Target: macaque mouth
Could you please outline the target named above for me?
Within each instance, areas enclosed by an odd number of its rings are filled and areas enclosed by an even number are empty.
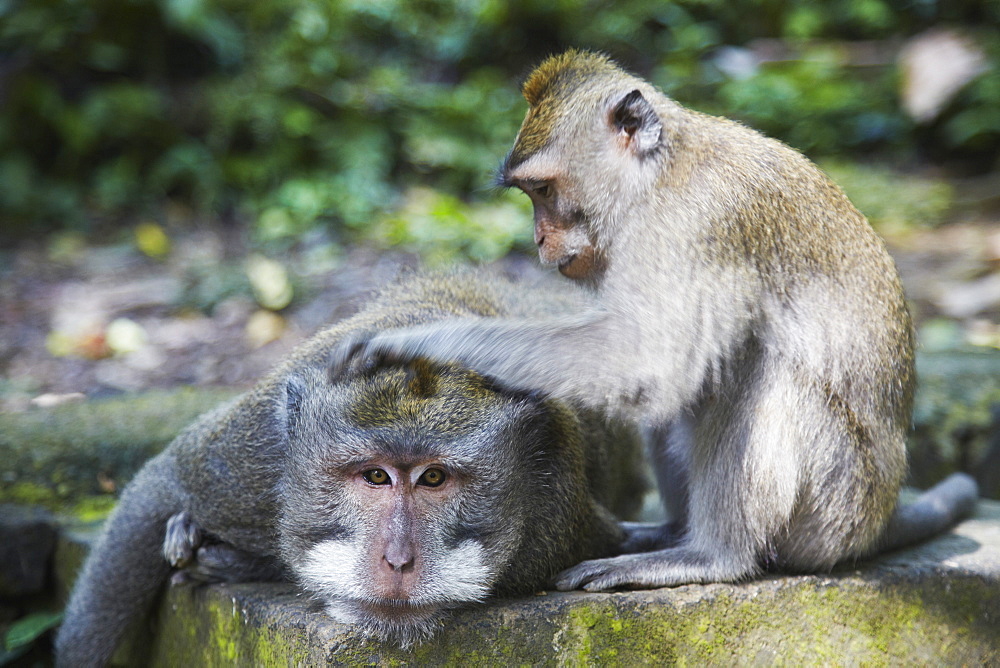
[[[565,268],[572,264],[578,257],[578,254],[575,253],[570,255],[565,256],[558,261],[557,265],[560,270]]]
[[[405,599],[379,598],[354,601],[356,605],[369,613],[383,617],[394,618],[407,617],[423,618],[441,611],[442,605],[434,603],[421,603]]]

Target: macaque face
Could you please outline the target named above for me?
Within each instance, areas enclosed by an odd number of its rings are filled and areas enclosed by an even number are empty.
[[[511,528],[524,520],[517,515],[500,519],[486,509],[500,507],[525,476],[495,474],[499,470],[517,472],[520,465],[506,444],[523,421],[518,402],[493,392],[469,372],[411,378],[404,370],[390,369],[351,384],[360,389],[349,397],[307,397],[296,409],[301,416],[289,442],[290,461],[282,489],[288,490],[280,524],[285,547],[283,556],[304,589],[315,596],[335,620],[355,625],[362,633],[408,646],[431,635],[448,610],[488,598],[517,545],[510,544]]]
[[[504,184],[521,189],[532,201],[534,212],[534,239],[538,248],[540,261],[544,264],[556,265],[561,274],[575,281],[594,282],[599,278],[605,268],[604,256],[595,243],[587,223],[587,217],[580,208],[575,206],[558,178],[534,178],[520,175],[524,170],[519,169],[504,179]]]
[[[609,229],[626,223],[631,199],[642,201],[659,173],[659,162],[648,160],[660,154],[662,122],[640,91],[606,79],[599,85],[589,85],[588,72],[575,71],[554,75],[544,65],[529,78],[522,90],[530,106],[511,149],[501,165],[497,181],[499,186],[519,188],[530,197],[534,208],[534,233],[542,263],[555,264],[563,276],[598,287],[608,268],[612,234]]]
[[[316,513],[324,514],[323,504],[336,504],[328,511],[330,532],[305,550],[294,569],[307,590],[319,594],[329,614],[338,621],[355,624],[368,635],[395,640],[404,646],[431,633],[436,622],[447,609],[485,599],[492,589],[495,570],[487,560],[483,543],[465,532],[456,521],[461,515],[460,505],[475,474],[444,457],[407,457],[374,447],[356,459],[328,463],[319,473],[322,488],[314,499]]]

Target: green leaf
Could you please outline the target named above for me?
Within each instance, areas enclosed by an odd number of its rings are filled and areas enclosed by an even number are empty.
[[[14,622],[7,630],[4,640],[4,647],[8,652],[29,645],[49,630],[58,626],[63,618],[63,612],[43,612],[30,614]]]

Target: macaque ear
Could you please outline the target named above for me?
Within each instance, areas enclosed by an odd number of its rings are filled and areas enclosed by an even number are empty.
[[[627,139],[629,147],[639,156],[646,155],[658,147],[660,143],[662,128],[662,124],[651,104],[644,98],[639,90],[633,90],[620,99],[614,106],[611,113],[611,123],[615,130],[623,135]]]
[[[285,432],[286,436],[291,437],[295,432],[298,427],[300,421],[302,404],[305,394],[306,388],[304,380],[300,377],[296,375],[291,375],[286,382],[286,392],[284,408],[284,418]]]

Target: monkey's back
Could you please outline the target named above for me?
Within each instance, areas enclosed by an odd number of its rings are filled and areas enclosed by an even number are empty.
[[[752,305],[749,335],[754,342],[767,342],[758,355],[784,368],[797,392],[794,409],[826,421],[800,455],[804,485],[798,510],[790,525],[802,524],[778,551],[797,556],[784,562],[787,568],[805,568],[829,561],[843,548],[843,555],[860,554],[874,542],[893,511],[906,466],[905,435],[910,425],[915,381],[913,330],[897,269],[882,240],[841,189],[807,158],[784,144],[731,121],[687,112],[702,149],[700,163],[689,167],[693,180],[717,193],[718,212],[704,217],[710,224],[707,250],[723,266],[738,267]],[[832,548],[814,536],[830,534],[829,542]],[[852,508],[851,514],[826,510]]]

